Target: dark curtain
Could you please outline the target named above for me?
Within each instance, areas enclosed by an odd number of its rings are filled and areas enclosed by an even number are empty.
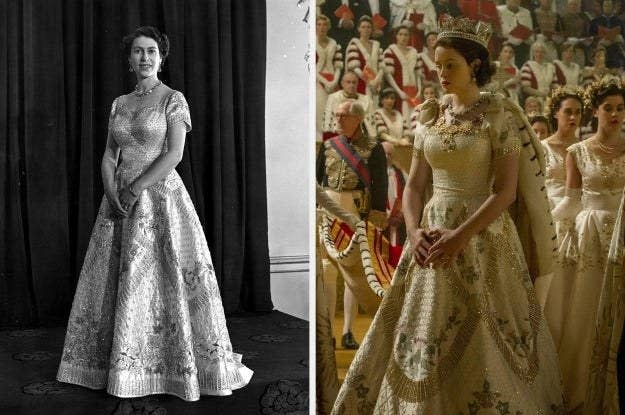
[[[170,37],[171,51],[161,75],[163,82],[184,93],[190,106],[193,129],[187,136],[185,155],[178,168],[201,219],[214,261],[226,313],[240,310],[261,311],[271,310],[267,232],[264,132],[266,12],[264,0],[196,0],[110,0],[94,1],[40,0],[7,0],[0,2],[0,233],[0,326],[24,326],[62,322],[67,316],[99,203],[103,195],[99,164],[105,146],[109,109],[114,97],[130,92],[136,82],[121,48],[121,38],[139,26],[154,25]]]

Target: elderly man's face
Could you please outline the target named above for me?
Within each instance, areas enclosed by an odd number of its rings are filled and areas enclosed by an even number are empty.
[[[336,118],[337,122],[337,132],[349,138],[353,137],[363,119],[359,115],[351,114],[350,111],[351,101],[346,101],[337,107],[334,114]]]
[[[351,73],[346,73],[343,77],[341,81],[341,86],[346,93],[350,95],[353,95],[357,93],[357,88],[358,80],[357,76]]]

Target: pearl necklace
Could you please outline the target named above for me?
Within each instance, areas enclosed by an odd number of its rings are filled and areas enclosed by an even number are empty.
[[[140,93],[138,83],[135,87],[135,88],[134,92],[135,96],[140,97],[140,98],[148,95],[157,87],[162,83],[159,79],[159,81],[146,91],[141,92]]]

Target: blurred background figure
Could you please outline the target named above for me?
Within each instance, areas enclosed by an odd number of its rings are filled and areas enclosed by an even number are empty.
[[[386,70],[386,81],[396,92],[400,99],[395,106],[401,112],[404,117],[408,117],[414,108],[418,103],[418,96],[419,90],[418,79],[416,75],[416,70],[418,55],[417,50],[409,44],[410,29],[406,26],[401,25],[397,28],[395,37],[396,42],[388,47],[384,53],[384,62]]]
[[[534,132],[539,139],[542,140],[546,138],[550,135],[549,123],[546,117],[540,114],[534,114],[530,113],[528,116],[528,120]]]
[[[386,207],[386,212],[388,216],[388,226],[385,232],[390,244],[389,257],[389,263],[396,268],[403,248],[404,241],[406,238],[406,233],[405,224],[402,211],[402,202],[403,192],[406,182],[407,176],[402,170],[395,166],[393,158],[394,145],[386,140],[382,145],[386,156],[387,164],[388,188]]]
[[[373,31],[373,22],[371,18],[365,15],[359,19],[357,29],[359,36],[351,39],[347,47],[345,62],[346,60],[345,68],[355,72],[359,78],[357,88],[357,92],[368,96],[372,102],[377,102],[377,98],[382,86],[384,72],[383,61],[383,51],[378,41],[370,39]]]
[[[341,46],[333,39],[327,36],[330,25],[330,19],[324,15],[317,15],[316,20],[316,121],[316,138],[317,142],[321,141],[323,129],[322,123],[323,115],[327,101],[328,95],[336,91],[339,80],[340,72],[343,66],[343,61],[341,51]]]

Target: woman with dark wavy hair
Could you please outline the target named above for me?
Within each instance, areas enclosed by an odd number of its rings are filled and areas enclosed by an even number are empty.
[[[408,237],[391,284],[348,371],[333,408],[333,414],[402,414],[443,415],[467,413],[564,413],[556,352],[535,294],[519,236],[507,209],[515,201],[517,185],[528,205],[539,208],[529,215],[539,230],[549,229],[551,221],[540,175],[535,175],[542,167],[539,144],[529,131],[529,126],[519,107],[499,95],[480,91],[494,73],[487,47],[491,32],[488,25],[470,20],[451,18],[442,23],[435,50],[435,60],[442,87],[447,94],[438,103],[431,99],[420,106],[412,162],[402,201]],[[533,240],[546,259],[540,273],[550,271],[548,262],[552,254],[550,234]],[[430,186],[434,189],[428,201],[423,197]]]
[[[567,147],[566,162],[566,183],[565,196],[553,211],[554,221],[569,221],[571,225],[564,236],[560,250],[561,261],[574,264],[574,270],[557,286],[553,281],[547,301],[553,306],[548,315],[555,342],[558,349],[563,378],[565,397],[572,412],[588,414],[618,414],[618,398],[616,375],[616,359],[622,328],[622,314],[625,307],[623,300],[623,244],[622,225],[614,225],[622,222],[622,198],[625,185],[625,138],[620,130],[625,118],[625,85],[617,78],[607,78],[594,82],[586,89],[586,104],[597,121],[597,130],[591,137]],[[614,288],[620,287],[612,297],[611,287],[614,282]]]
[[[183,94],[163,84],[157,77],[169,53],[169,39],[155,27],[139,27],[122,41],[129,70],[136,78],[135,90],[113,100],[109,121],[108,137],[101,168],[105,196],[101,203],[81,272],[70,316],[57,380],[94,389],[106,389],[108,393],[121,397],[134,397],[162,393],[175,395],[187,401],[199,400],[201,394],[226,395],[248,383],[253,372],[241,363],[241,355],[233,353],[215,274],[205,236],[191,200],[175,167],[182,158],[186,133],[191,130],[189,109]]]

